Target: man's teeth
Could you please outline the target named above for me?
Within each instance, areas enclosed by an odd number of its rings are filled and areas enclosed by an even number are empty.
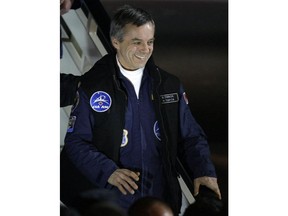
[[[145,57],[146,56],[141,56],[135,55],[137,58],[144,59]]]

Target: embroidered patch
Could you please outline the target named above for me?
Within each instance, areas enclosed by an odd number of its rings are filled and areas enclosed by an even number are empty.
[[[80,98],[79,93],[77,90],[76,95],[74,101],[74,103],[71,109],[71,113],[72,112],[75,110],[79,103]]]
[[[157,120],[154,124],[153,129],[155,135],[158,140],[161,141],[161,136],[159,127],[158,122]]]
[[[67,132],[69,132],[69,133],[74,131],[74,127],[76,120],[76,116],[70,116],[68,124]]]
[[[189,104],[189,102],[185,92],[183,94],[183,98],[187,105]]]
[[[175,103],[179,101],[179,98],[177,93],[172,93],[168,94],[160,95],[161,101],[162,104]]]
[[[90,105],[93,110],[97,112],[105,112],[111,107],[112,101],[112,100],[109,94],[103,91],[97,91],[91,96],[90,101]]]
[[[127,145],[128,143],[128,131],[125,129],[123,129],[123,133],[122,142],[120,146],[121,147],[123,147]]]

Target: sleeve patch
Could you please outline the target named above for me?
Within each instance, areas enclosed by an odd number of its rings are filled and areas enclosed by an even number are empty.
[[[76,120],[76,116],[70,116],[68,124],[68,127],[67,132],[71,133],[72,132],[74,131],[74,127]]]

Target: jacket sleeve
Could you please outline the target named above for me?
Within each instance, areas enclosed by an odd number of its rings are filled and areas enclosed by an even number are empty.
[[[68,156],[76,167],[83,173],[85,177],[96,185],[103,188],[112,187],[107,181],[111,174],[118,168],[116,164],[102,153],[98,151],[96,147],[91,143],[93,134],[92,132],[94,121],[90,107],[88,98],[80,87],[78,91],[78,96],[76,101],[71,110],[69,124],[66,135],[65,140],[65,150]]]
[[[181,155],[180,157],[188,169],[188,173],[193,174],[192,179],[203,176],[217,177],[216,176],[215,168],[211,160],[209,146],[204,132],[200,126],[196,121],[191,112],[188,104],[188,100],[184,91],[183,87],[181,85],[180,94],[180,107],[179,111],[180,119],[181,142],[180,143]]]
[[[81,77],[71,74],[60,73],[60,107],[64,107],[66,106],[73,105],[77,90]]]
[[[81,7],[84,1],[85,0],[74,0],[72,5],[71,8],[72,9],[76,10],[77,9]]]

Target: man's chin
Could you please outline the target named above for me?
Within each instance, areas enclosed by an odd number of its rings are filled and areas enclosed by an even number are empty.
[[[145,67],[145,66],[147,62],[147,60],[143,61],[142,61],[134,65],[138,67],[136,68],[140,68]]]

